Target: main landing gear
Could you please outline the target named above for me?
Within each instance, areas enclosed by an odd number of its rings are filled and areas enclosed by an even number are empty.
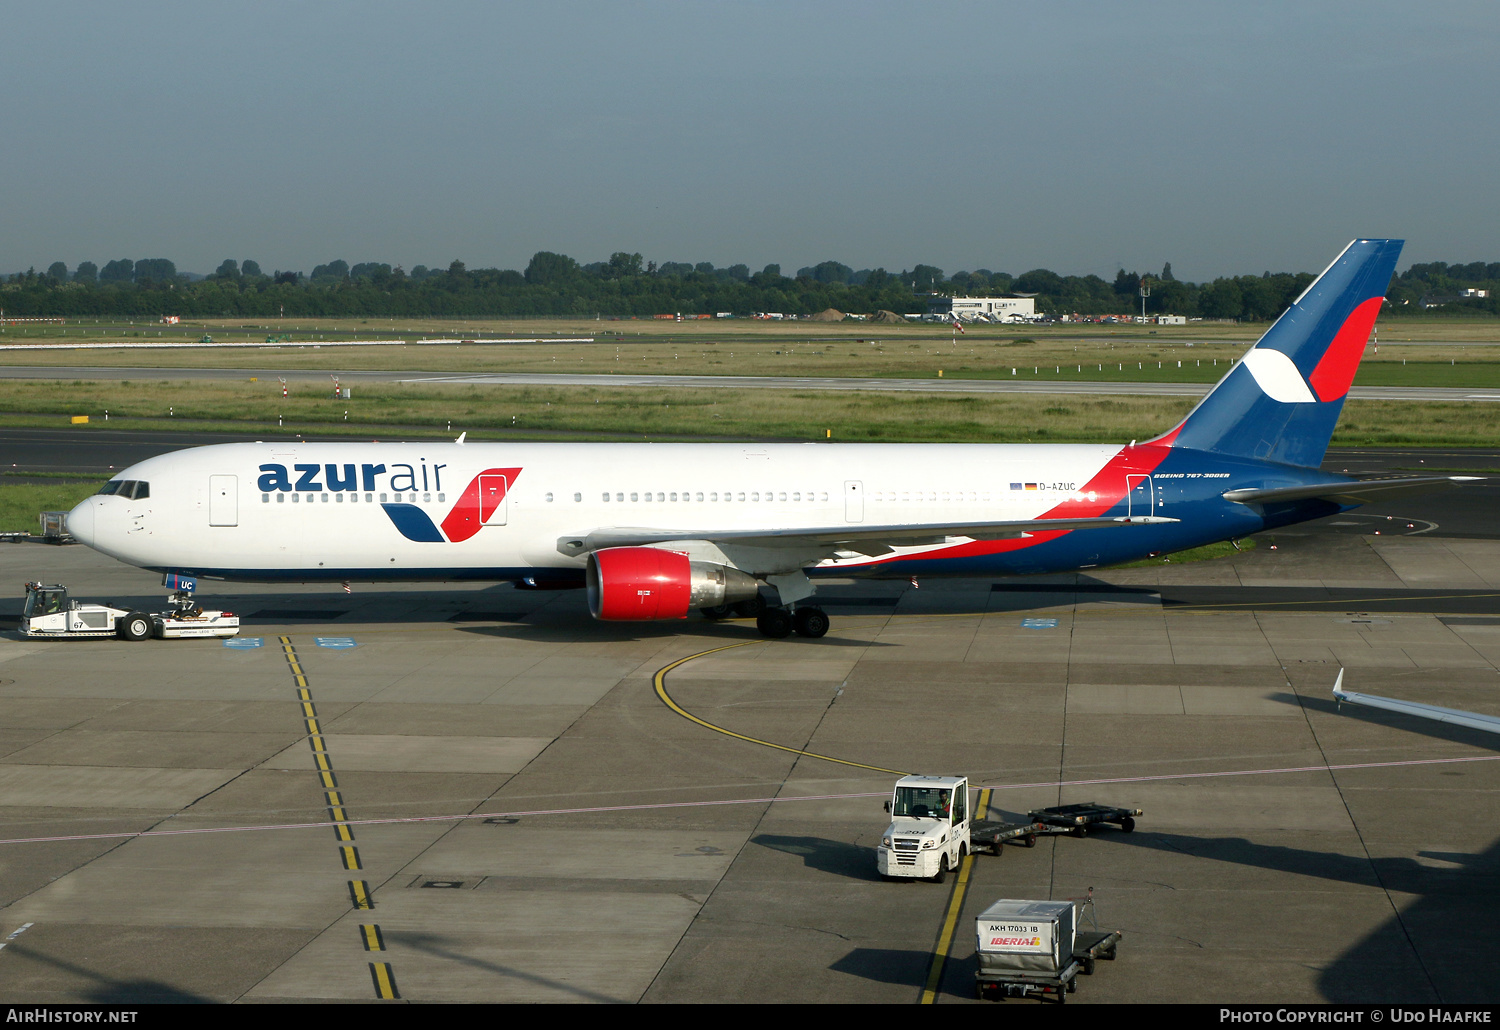
[[[830,621],[823,609],[815,607],[799,607],[790,611],[784,607],[765,608],[757,617],[757,627],[762,635],[772,638],[784,638],[793,633],[806,638],[820,638],[828,632]]]
[[[822,609],[811,606],[799,606],[795,608],[768,605],[763,598],[733,604],[701,609],[701,613],[709,620],[717,621],[736,615],[747,618],[754,617],[759,631],[766,637],[780,639],[795,634],[812,640],[826,635],[830,627],[830,620]]]

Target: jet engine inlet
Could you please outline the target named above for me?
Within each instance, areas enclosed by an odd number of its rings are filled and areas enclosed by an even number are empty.
[[[684,553],[651,547],[618,547],[590,553],[585,571],[589,610],[595,618],[608,621],[643,621],[685,618],[689,610],[753,599],[760,591],[757,579],[739,570],[714,563],[690,561]]]

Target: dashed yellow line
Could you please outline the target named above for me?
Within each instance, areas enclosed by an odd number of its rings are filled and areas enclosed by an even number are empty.
[[[382,999],[399,999],[400,995],[397,989],[390,963],[370,963],[369,965],[377,996]]]
[[[362,881],[349,881],[348,885],[352,907],[357,910],[372,910],[375,906],[371,897],[368,882]]]
[[[297,688],[296,696],[307,732],[308,742],[325,796],[343,869],[356,872],[363,867],[352,829],[347,823],[347,814],[341,794],[338,790],[326,739],[322,733],[314,700],[306,675],[289,636],[279,636],[283,653]],[[391,964],[387,962],[368,963],[377,999],[400,999]],[[352,908],[362,911],[374,909],[368,881],[352,880],[347,882]],[[385,952],[385,944],[379,926],[374,924],[360,924],[362,945],[367,952]]]
[[[930,961],[928,973],[919,1004],[926,1005],[936,1003],[943,975],[969,888],[974,856],[970,851],[961,859],[956,880]],[[988,812],[992,790],[987,788],[981,792],[971,820],[981,813]]]

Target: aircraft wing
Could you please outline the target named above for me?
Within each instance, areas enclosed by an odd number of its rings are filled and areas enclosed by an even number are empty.
[[[1333,690],[1335,701],[1380,709],[1494,733],[1500,733],[1500,717],[1408,701],[1346,691],[1341,689],[1343,673],[1341,669]]]
[[[1038,533],[1176,523],[1176,519],[1154,516],[1025,520],[934,524],[930,523],[878,526],[858,524],[818,528],[738,530],[625,528],[600,528],[580,537],[560,537],[557,548],[564,554],[577,555],[611,547],[636,546],[694,540],[765,547],[809,548],[821,550],[846,549],[869,555],[888,553],[895,547],[943,543],[954,537],[985,540],[1025,537]]]
[[[1231,490],[1222,495],[1230,501],[1248,504],[1315,499],[1328,500],[1338,504],[1357,505],[1456,488],[1461,483],[1481,480],[1485,477],[1457,476],[1438,476],[1346,481],[1292,487],[1270,488],[1250,488]]]

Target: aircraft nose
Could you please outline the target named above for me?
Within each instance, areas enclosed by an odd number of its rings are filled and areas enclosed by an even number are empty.
[[[65,520],[65,526],[68,533],[83,544],[91,546],[95,543],[95,497],[90,497],[85,499],[68,513]]]

